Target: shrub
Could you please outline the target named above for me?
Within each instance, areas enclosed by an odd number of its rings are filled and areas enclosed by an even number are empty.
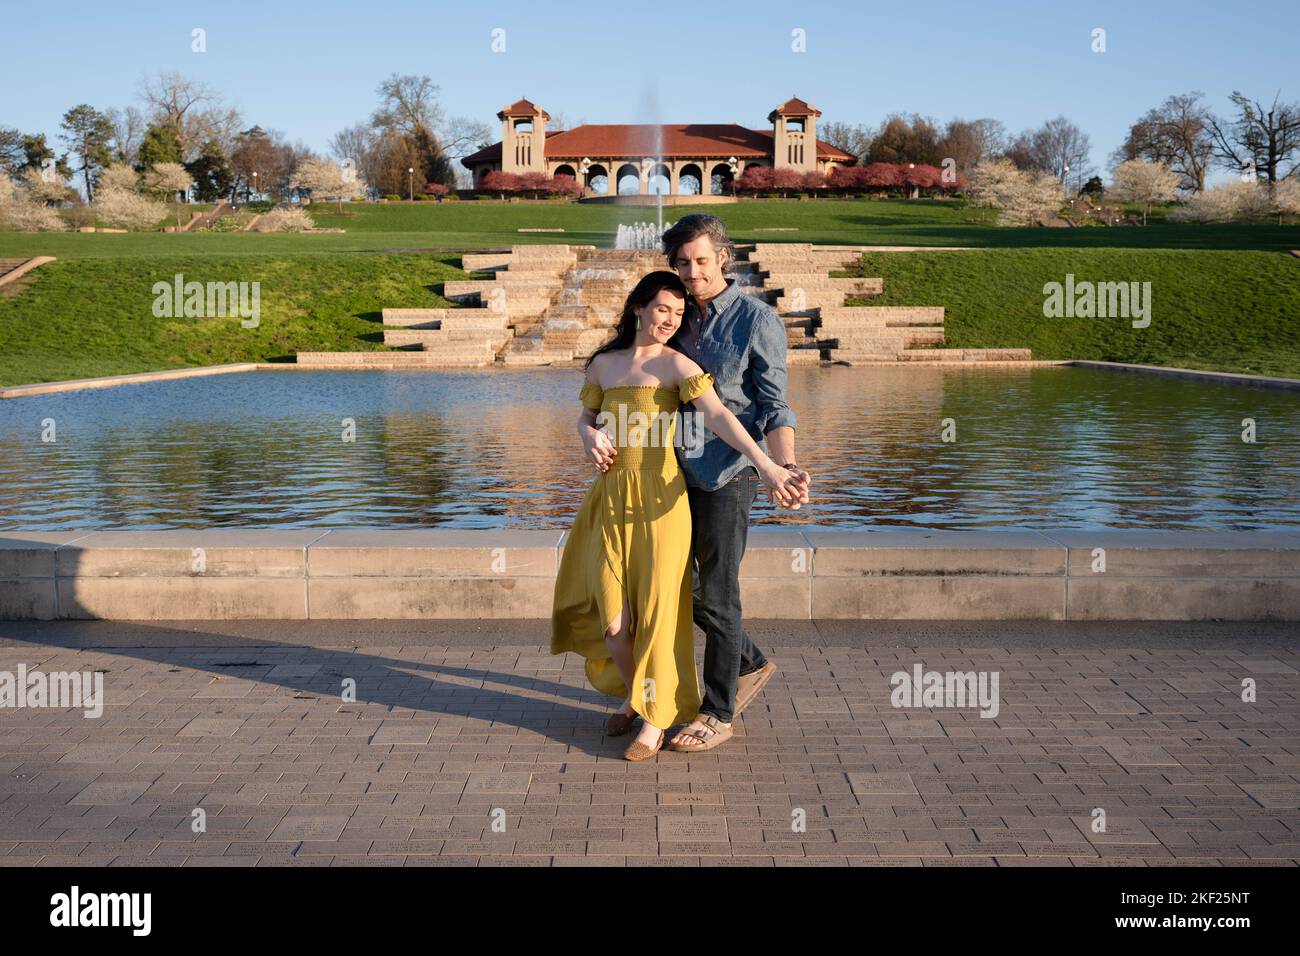
[[[98,219],[109,226],[137,230],[152,229],[170,214],[165,204],[122,188],[101,188],[96,196],[95,205]]]
[[[277,208],[266,214],[254,225],[253,230],[257,232],[299,232],[315,228],[314,222],[307,212],[299,208]]]

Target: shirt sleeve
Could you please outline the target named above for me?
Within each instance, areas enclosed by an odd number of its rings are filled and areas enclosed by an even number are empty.
[[[600,410],[603,400],[603,389],[596,383],[589,381],[584,381],[579,398],[584,407]]]
[[[756,391],[756,407],[755,424],[761,433],[765,434],[778,427],[797,428],[797,419],[787,400],[787,371],[786,362],[787,338],[785,329],[775,312],[766,310],[757,323],[750,354],[750,366]]]
[[[714,380],[710,373],[702,372],[684,379],[680,384],[678,389],[680,401],[684,404],[692,401],[713,388]]]

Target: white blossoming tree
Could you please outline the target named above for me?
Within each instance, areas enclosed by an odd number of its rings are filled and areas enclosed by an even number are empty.
[[[66,228],[64,221],[55,210],[45,205],[44,199],[33,195],[26,186],[19,186],[4,172],[0,170],[0,229],[27,232],[50,231],[61,231]]]
[[[1150,208],[1154,204],[1174,200],[1181,179],[1180,175],[1164,165],[1139,158],[1123,162],[1114,169],[1109,193],[1116,198],[1142,206],[1143,212],[1143,224],[1146,225]]]
[[[1300,216],[1300,178],[1293,175],[1276,184],[1274,193],[1273,208],[1279,218],[1279,226],[1285,213],[1294,216]]]
[[[1057,211],[1061,205],[1060,181],[1050,174],[1018,169],[1009,159],[998,159],[981,163],[972,171],[971,190],[978,204],[999,210],[1001,223],[1017,225],[1033,225]]]
[[[143,188],[145,192],[160,198],[170,197],[174,201],[176,214],[176,230],[180,232],[180,209],[179,194],[189,189],[192,182],[192,177],[182,164],[174,162],[160,162],[145,171],[143,178]]]
[[[167,216],[168,211],[165,205],[140,194],[137,190],[139,178],[130,167],[122,165],[105,168],[100,177],[94,205],[98,219],[109,225],[129,229],[145,229],[155,225]]]
[[[332,161],[313,158],[309,158],[300,163],[290,179],[290,185],[296,189],[309,192],[313,199],[334,197],[338,202],[338,210],[342,212],[342,199],[353,194],[356,189],[356,182],[349,183],[344,177],[338,164]]]
[[[1210,187],[1189,197],[1182,207],[1171,212],[1170,218],[1180,221],[1201,222],[1238,222],[1254,220],[1270,214],[1270,207],[1267,189],[1256,181],[1231,180]]]

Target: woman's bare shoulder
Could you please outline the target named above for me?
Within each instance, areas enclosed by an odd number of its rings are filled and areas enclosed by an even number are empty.
[[[682,353],[674,351],[673,355],[674,371],[678,380],[677,384],[695,375],[700,374],[703,370],[694,360]]]

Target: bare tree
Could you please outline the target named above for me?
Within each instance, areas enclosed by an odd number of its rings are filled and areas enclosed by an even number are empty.
[[[953,159],[959,169],[968,173],[983,161],[998,154],[1003,147],[1005,129],[999,121],[988,118],[967,121],[961,118],[955,118],[946,125],[936,147],[939,160]]]
[[[186,161],[193,160],[207,140],[215,140],[227,155],[234,146],[242,121],[238,111],[222,104],[219,95],[204,83],[190,79],[175,71],[160,73],[155,79],[142,79],[140,94],[152,112],[151,118],[156,124],[169,126],[176,131]]]
[[[1038,162],[1038,168],[1055,175],[1062,184],[1068,187],[1071,182],[1080,184],[1092,174],[1092,167],[1088,160],[1091,148],[1089,135],[1062,115],[1048,121],[1031,135],[1032,151]]]
[[[1300,164],[1300,160],[1293,158],[1300,148],[1300,108],[1295,104],[1279,103],[1280,91],[1267,111],[1260,103],[1234,91],[1230,98],[1238,112],[1232,119],[1209,118],[1209,131],[1213,140],[1215,157],[1223,166],[1238,172],[1251,172],[1267,185],[1270,201],[1274,198],[1277,183],[1291,176]]]
[[[817,134],[819,139],[856,157],[859,162],[863,160],[870,147],[873,135],[872,131],[863,125],[852,125],[841,122],[818,123]]]
[[[127,106],[124,110],[110,109],[106,113],[113,128],[113,133],[110,146],[116,160],[130,165],[135,165],[139,148],[147,123],[141,111],[134,106]]]
[[[1200,193],[1205,187],[1205,180],[1212,157],[1213,143],[1209,130],[1210,112],[1200,103],[1201,91],[1167,97],[1160,106],[1149,111],[1131,127],[1128,136],[1112,157],[1112,167],[1134,159],[1141,159],[1167,166],[1180,175],[1182,190]]]
[[[394,72],[388,79],[381,82],[377,90],[381,98],[381,106],[372,114],[371,125],[375,128],[391,127],[405,134],[412,134],[419,126],[430,130],[438,128],[444,116],[436,98],[440,88],[426,75],[400,75]]]

